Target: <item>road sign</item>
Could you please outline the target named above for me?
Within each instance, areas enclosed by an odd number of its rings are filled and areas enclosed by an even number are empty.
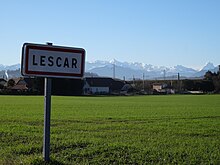
[[[48,77],[69,78],[79,78],[83,77],[85,65],[85,50],[81,48],[64,47],[58,46],[46,45],[27,43],[26,42],[23,46],[22,51],[22,63],[21,72],[23,76],[31,76]]]
[[[47,45],[35,44],[29,43],[25,43],[22,48],[22,57],[21,72],[23,76],[34,76],[45,77],[44,104],[44,128],[43,149],[43,153],[44,161],[49,162],[50,160],[50,122],[51,114],[50,116],[51,110],[51,77],[66,78],[82,78],[84,73],[85,61],[85,50],[81,48],[63,47],[57,46],[53,46],[52,43],[47,43]]]

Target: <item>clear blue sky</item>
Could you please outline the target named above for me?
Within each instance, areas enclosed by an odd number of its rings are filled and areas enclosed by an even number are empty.
[[[56,45],[79,47],[84,48],[87,52],[86,61],[105,60],[110,60],[115,59],[120,61],[135,62],[141,62],[161,66],[173,66],[179,64],[190,67],[199,68],[209,61],[216,65],[220,64],[220,0],[38,0],[34,1],[26,0],[7,0],[1,1],[0,10],[0,58],[1,56],[0,64],[10,65],[11,64],[20,63],[21,53],[21,47],[24,42],[39,43],[43,44],[48,41],[52,42]]]

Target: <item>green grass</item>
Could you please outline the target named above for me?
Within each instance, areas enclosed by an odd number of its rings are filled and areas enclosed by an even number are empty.
[[[220,164],[220,95],[174,95],[170,96],[147,96],[125,97],[52,97],[51,128],[51,164]],[[0,96],[0,164],[43,164],[42,151],[43,140],[44,98],[39,96]]]

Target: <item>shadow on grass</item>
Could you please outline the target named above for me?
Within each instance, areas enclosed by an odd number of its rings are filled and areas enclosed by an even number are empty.
[[[56,160],[52,159],[48,162],[46,162],[43,160],[39,158],[34,160],[31,162],[31,165],[65,165],[65,164]]]

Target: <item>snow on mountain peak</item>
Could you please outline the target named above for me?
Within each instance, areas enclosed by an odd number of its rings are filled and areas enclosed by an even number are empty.
[[[215,67],[213,63],[209,62],[205,63],[207,64],[200,70],[208,70],[206,71],[214,69]]]
[[[176,75],[179,73],[183,76],[188,77],[198,77],[203,76],[206,71],[208,70],[219,69],[212,64],[214,63],[209,62],[199,71],[191,68],[180,65],[172,66],[173,67],[159,66],[155,66],[151,64],[147,64],[139,62],[122,62],[114,59],[110,61],[105,61],[99,60],[87,62],[85,66],[86,72],[90,72],[98,74],[100,76],[110,76],[110,78],[113,74],[113,71],[115,71],[115,76],[119,78],[127,77],[128,79],[134,77],[138,78],[142,78],[143,77],[143,73],[145,74],[147,78],[153,78],[162,77],[164,74],[168,77]],[[9,66],[1,65],[0,63],[0,70],[15,70],[19,68],[20,68],[20,64]]]
[[[20,64],[8,65],[6,65],[0,64],[0,71],[3,70],[16,70],[20,68]]]

